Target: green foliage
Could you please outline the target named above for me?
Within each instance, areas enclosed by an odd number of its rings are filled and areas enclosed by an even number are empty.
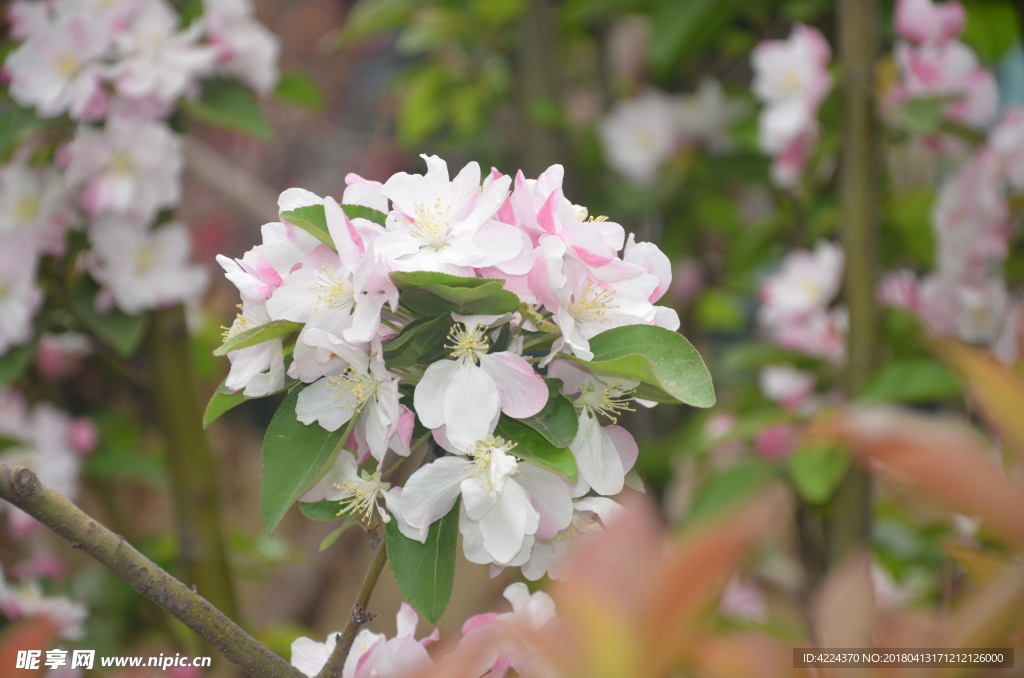
[[[899,240],[898,252],[909,254],[914,263],[927,270],[933,266],[935,249],[935,237],[931,222],[931,212],[935,197],[934,191],[930,189],[912,189],[891,198],[885,212],[886,220],[885,226],[892,228],[888,235],[896,236],[888,241]]]
[[[303,324],[285,320],[276,320],[269,323],[248,329],[235,335],[228,339],[212,353],[217,356],[223,356],[230,352],[262,343],[301,330]]]
[[[458,501],[447,515],[431,525],[424,544],[401,535],[396,519],[388,523],[386,531],[386,542],[388,561],[396,582],[411,605],[431,623],[437,623],[450,601],[454,583],[456,551],[458,542],[460,502]]]
[[[908,403],[923,403],[962,396],[964,384],[956,374],[937,361],[925,358],[920,359],[896,359],[884,365],[862,394],[862,399]]]
[[[344,519],[341,525],[328,534],[322,541],[319,547],[319,551],[322,552],[328,549],[339,539],[342,534],[350,528],[358,524],[358,519],[354,516],[349,516]]]
[[[339,501],[324,500],[317,502],[300,502],[299,507],[302,514],[308,518],[318,521],[334,521],[341,517],[340,513],[341,509]]]
[[[91,333],[126,357],[132,356],[138,348],[145,334],[147,316],[143,314],[137,315],[128,315],[114,307],[104,314],[98,313],[95,308],[95,298],[100,288],[90,279],[82,278],[71,293],[70,302],[72,310],[76,316]]]
[[[849,456],[844,450],[832,444],[818,444],[805,447],[797,451],[789,460],[788,469],[790,477],[799,494],[807,501],[814,504],[822,504],[832,496],[849,467]]]
[[[941,98],[919,98],[910,100],[896,109],[896,115],[907,127],[913,131],[924,134],[937,132],[943,118],[943,110],[948,101]]]
[[[706,517],[727,508],[740,501],[755,495],[776,473],[772,466],[762,461],[751,461],[733,467],[708,481],[698,492],[690,509],[689,516],[693,518]]]
[[[35,355],[36,349],[36,343],[33,341],[32,343],[11,349],[5,354],[0,357],[0,389],[4,388],[20,377],[27,370]]]
[[[248,400],[258,399],[244,396],[244,390],[232,391],[226,387],[223,380],[211,397],[204,414],[203,421],[203,428],[207,428],[224,414]],[[288,379],[284,387],[262,397],[268,397],[282,393],[292,388],[298,382]]]
[[[84,461],[84,470],[93,479],[104,481],[133,480],[158,485],[165,481],[165,468],[163,459],[158,450],[146,445],[143,427],[133,419],[110,412],[103,412],[92,416],[98,430],[98,448]]]
[[[665,2],[657,4],[651,14],[654,29],[650,48],[652,61],[656,67],[664,71],[683,58],[691,57],[705,47],[716,37],[717,33],[736,12],[737,4],[734,0],[690,0],[686,2]]]
[[[191,116],[205,123],[218,127],[247,134],[265,140],[272,138],[273,132],[257,100],[250,90],[237,80],[226,78],[214,78],[203,81],[201,95],[198,100],[182,100],[181,107]]]
[[[8,162],[15,151],[35,135],[47,127],[53,125],[55,121],[45,121],[38,118],[30,111],[6,103],[6,109],[0,117],[0,162]]]
[[[462,315],[502,315],[519,309],[520,299],[513,293],[505,289],[502,281],[479,278],[464,278],[441,273],[415,272],[411,273],[393,273],[392,278],[401,291],[400,301],[402,305],[418,314],[434,317],[454,313]]]
[[[746,325],[746,317],[741,298],[737,295],[718,288],[707,288],[696,301],[694,314],[698,326],[706,331],[735,332],[743,330]]]
[[[560,448],[567,448],[575,438],[578,430],[578,418],[576,410],[570,399],[560,393],[563,383],[560,379],[545,378],[549,391],[549,398],[544,408],[537,415],[518,420],[540,433],[549,442],[554,446]]]
[[[281,74],[274,92],[274,97],[280,101],[296,105],[316,113],[322,112],[325,104],[323,91],[310,75],[298,69],[286,70]]]
[[[331,248],[337,251],[334,241],[329,232],[323,204],[305,206],[284,212],[280,215],[282,219],[306,231]],[[340,204],[341,208],[349,219],[363,218],[382,226],[385,224],[386,215],[374,209],[358,205]]]
[[[423,318],[415,320],[404,327],[398,336],[387,343],[384,347],[384,358],[388,369],[405,368],[432,362],[445,352],[444,343],[454,322],[449,315],[440,315],[433,318]]]
[[[541,433],[520,421],[501,414],[494,434],[517,444],[511,452],[514,456],[562,475],[574,482],[578,482],[578,470],[571,449],[557,447],[547,440]]]
[[[976,51],[983,61],[991,64],[1003,57],[1020,35],[1018,8],[1009,0],[964,0],[963,4],[967,10],[968,20],[962,38],[965,43]]]
[[[573,357],[568,358],[593,371],[640,380],[641,384],[636,391],[637,397],[663,403],[683,403],[696,407],[706,408],[715,404],[716,398],[710,375],[700,355],[682,335],[658,327],[646,325],[630,325],[605,331],[590,339],[590,348],[595,357],[590,362]]]
[[[358,416],[353,416],[348,425],[334,432],[327,431],[316,423],[306,425],[296,419],[295,408],[301,388],[297,388],[286,397],[275,413],[265,435],[263,447],[263,469],[260,496],[260,504],[268,536],[272,535],[286,512],[297,499],[323,476],[334,462]]]

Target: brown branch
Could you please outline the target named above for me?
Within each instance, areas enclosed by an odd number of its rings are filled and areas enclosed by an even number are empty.
[[[276,200],[277,193],[251,172],[193,135],[185,139],[185,162],[187,171],[192,175],[220,193],[224,197],[230,200],[248,216],[260,224],[276,219],[278,208]]]
[[[152,394],[165,441],[169,483],[179,544],[180,575],[186,584],[197,586],[200,593],[231,619],[239,618],[223,532],[218,461],[202,426],[202,409],[194,379],[184,307],[178,305],[153,313],[146,349],[152,383]]]
[[[35,473],[25,467],[12,467],[0,462],[0,497],[21,509],[65,539],[74,547],[87,553],[138,592],[168,612],[205,640],[228,660],[254,678],[305,678],[297,669],[254,639],[207,601],[146,558],[120,536],[106,529],[59,493],[42,485]]]
[[[343,630],[338,636],[335,647],[327,661],[315,678],[339,678],[360,626],[369,620],[365,610],[371,594],[385,565],[387,557],[385,541],[380,541],[374,554],[373,559],[367,571],[348,620]]]

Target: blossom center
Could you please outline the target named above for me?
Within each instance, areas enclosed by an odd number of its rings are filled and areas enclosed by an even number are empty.
[[[351,476],[339,484],[335,484],[334,488],[346,491],[349,495],[339,501],[340,510],[337,515],[350,514],[358,516],[364,524],[369,524],[372,520],[375,507],[384,523],[389,523],[391,518],[377,502],[381,495],[390,488],[390,484],[381,480],[380,470],[371,475],[362,470],[361,477]]]
[[[795,65],[789,67],[784,70],[779,81],[780,87],[785,94],[793,94],[801,90],[803,79],[800,71]]]
[[[517,467],[517,462],[515,457],[508,453],[517,446],[515,442],[507,441],[500,437],[489,436],[484,440],[480,441],[467,453],[476,469],[472,477],[480,478],[483,489],[491,494],[502,491],[505,480],[516,473]]]
[[[222,336],[223,342],[249,329],[252,325],[250,321],[243,313],[238,312],[232,325],[228,328],[223,328]],[[236,307],[241,308],[241,303]]]
[[[481,355],[485,354],[490,346],[485,333],[485,328],[476,327],[471,330],[464,326],[454,325],[447,338],[451,343],[445,346],[452,350],[452,354],[455,359],[466,358],[475,365]]]
[[[429,248],[437,252],[449,246],[450,226],[450,206],[442,206],[439,198],[431,208],[421,203],[416,205],[414,214],[415,220],[409,230],[426,242],[422,248]]]
[[[60,76],[66,79],[72,78],[81,69],[81,62],[73,53],[63,53],[55,58],[55,63],[56,69]]]
[[[336,390],[333,398],[343,400],[337,407],[353,409],[360,413],[365,402],[376,394],[382,382],[370,374],[366,374],[356,371],[351,365],[341,375],[329,377],[329,382]]]
[[[607,312],[618,307],[615,303],[614,295],[611,291],[596,284],[592,281],[588,281],[583,290],[568,307],[569,312],[577,321],[604,322],[608,320]]]
[[[339,275],[332,264],[323,264],[317,274],[317,280],[310,286],[310,290],[317,293],[317,305],[322,304],[327,307],[339,309],[354,304],[353,291],[345,277]]]
[[[31,222],[35,220],[39,213],[39,200],[33,194],[21,194],[15,202],[12,215],[15,222]]]
[[[110,170],[115,173],[120,174],[132,174],[134,163],[130,155],[123,151],[117,151],[112,157],[110,163]]]
[[[137,271],[141,274],[145,274],[155,267],[159,260],[159,254],[157,250],[154,246],[147,244],[140,249],[136,257],[136,265]]]
[[[625,411],[635,411],[628,405],[634,398],[634,389],[622,389],[617,385],[608,385],[601,389],[597,389],[594,385],[584,382],[581,386],[581,395],[575,400],[575,405],[588,410],[595,416],[602,415],[613,423],[617,423],[618,416]]]

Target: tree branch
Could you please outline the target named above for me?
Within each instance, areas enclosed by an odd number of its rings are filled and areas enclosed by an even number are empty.
[[[372,561],[367,571],[348,620],[343,630],[338,636],[335,647],[321,671],[317,674],[316,678],[339,678],[360,626],[370,620],[365,610],[371,594],[385,565],[387,557],[386,550],[386,544],[382,539],[377,547]]]
[[[876,90],[875,71],[879,45],[878,0],[840,0],[838,13],[840,54],[843,74],[843,129],[840,180],[841,227],[846,257],[845,297],[849,313],[847,396],[857,397],[870,382],[878,361],[879,325],[875,296],[878,234],[879,230],[879,159],[875,96]],[[869,475],[858,467],[853,467],[839,486],[833,504],[833,515],[827,536],[827,564],[836,565],[853,546],[866,543],[870,537],[871,507],[871,484]]]
[[[12,467],[0,462],[0,497],[16,506],[95,559],[138,592],[168,612],[205,640],[228,660],[255,678],[305,678],[297,669],[254,639],[207,601],[146,558],[120,536],[106,529],[59,493],[42,485],[35,473],[25,467]]]
[[[153,313],[147,345],[147,354],[152,381],[152,391],[159,421],[167,444],[166,453],[169,482],[179,544],[181,576],[185,583],[197,586],[203,596],[230,618],[238,619],[237,603],[227,559],[222,519],[218,461],[202,426],[202,409],[195,385],[184,307],[179,305]]]

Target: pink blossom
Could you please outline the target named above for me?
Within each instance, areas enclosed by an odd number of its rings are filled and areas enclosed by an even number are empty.
[[[81,125],[65,150],[68,160],[66,175],[68,183],[73,186],[83,186],[82,205],[91,214],[106,212],[131,213],[144,222],[155,215],[159,209],[173,205],[180,199],[180,175],[182,167],[181,140],[162,123],[136,118],[111,117],[102,130]]]
[[[11,39],[20,41],[24,40],[34,33],[46,30],[50,25],[51,2],[35,0],[17,0],[9,5],[8,18],[10,22],[9,34]]]
[[[76,13],[58,18],[54,23],[41,25],[29,35],[27,40],[12,52],[5,61],[4,70],[10,79],[10,94],[15,101],[27,107],[34,107],[40,117],[51,118],[68,111],[73,119],[97,120],[105,113],[106,96],[102,83],[102,67],[99,60],[108,47],[111,36],[105,22],[91,13]]]
[[[912,46],[905,43],[898,43],[895,48],[895,55],[902,79],[889,94],[889,99],[898,105],[915,98],[955,98],[943,107],[944,113],[949,119],[980,128],[991,122],[996,113],[998,102],[998,87],[992,72],[980,66],[976,54],[963,43],[952,41],[947,43]]]
[[[70,422],[68,434],[68,441],[73,451],[80,455],[86,455],[94,451],[98,445],[99,437],[99,432],[92,420],[86,417],[79,417]]]
[[[1024,107],[1018,106],[1007,107],[1002,117],[989,136],[989,145],[999,159],[1004,172],[1012,187],[1019,191],[1024,190]]]
[[[936,3],[931,0],[898,0],[895,7],[894,20],[896,31],[902,37],[913,42],[922,43],[943,43],[958,37],[966,24],[967,14],[962,5],[956,0]]]
[[[273,89],[278,77],[277,62],[280,50],[280,43],[276,36],[254,18],[251,0],[204,0],[205,11],[202,20],[207,39],[217,50],[217,69],[235,75],[261,94],[267,94]]]
[[[65,380],[75,375],[82,368],[83,359],[91,353],[91,346],[86,336],[75,332],[68,332],[60,334],[45,334],[41,337],[36,354],[36,366],[42,376],[50,382],[57,383]]]
[[[790,410],[798,410],[804,405],[813,393],[817,381],[813,374],[796,368],[790,365],[782,364],[767,366],[760,371],[759,382],[761,390],[765,397],[772,401],[779,403],[783,408]]]
[[[767,620],[767,602],[764,594],[754,581],[734,575],[729,581],[724,590],[719,605],[719,611],[723,614],[743,621],[760,623]]]
[[[19,584],[10,584],[4,578],[0,567],[0,614],[11,620],[42,618],[50,623],[58,636],[74,641],[82,639],[85,635],[83,624],[88,615],[88,610],[83,604],[63,596],[45,596],[38,582],[30,581]]]
[[[846,357],[846,334],[848,327],[848,316],[845,308],[840,307],[829,311],[818,311],[802,316],[794,318],[787,322],[768,328],[770,336],[779,346],[825,359],[836,365],[843,365]]]
[[[673,98],[656,89],[648,88],[638,98],[619,101],[602,122],[599,130],[604,154],[609,166],[633,183],[642,186],[650,185],[656,179],[658,170],[679,148],[683,139],[681,132],[677,103]]]
[[[497,614],[491,613],[474,616],[465,622],[462,630],[464,635],[459,647],[468,646],[479,648],[488,648],[488,652],[482,657],[478,669],[481,674],[491,671],[490,676],[504,676],[508,669],[513,668],[519,675],[549,675],[552,667],[543,667],[538,652],[524,640],[520,640],[512,631],[518,627],[534,631],[541,631],[547,626],[558,622],[553,599],[547,594],[541,591],[531,594],[525,584],[515,583],[505,589],[504,596],[513,606],[512,612]]]
[[[26,159],[20,158],[0,169],[0,238],[16,233],[28,233],[36,245],[37,251],[58,255],[63,253],[65,232],[73,217],[67,190],[60,172],[52,167],[31,167]]]
[[[0,356],[8,352],[12,347],[25,344],[31,339],[33,332],[33,318],[43,300],[44,295],[35,282],[38,261],[33,240],[24,234],[0,239],[0,317],[3,321],[0,325]]]
[[[886,306],[914,311],[920,308],[921,304],[919,287],[917,279],[913,272],[904,269],[884,274],[877,287],[876,296],[880,303]]]
[[[817,128],[817,110],[832,88],[833,80],[827,69],[832,52],[823,35],[815,28],[797,24],[787,40],[767,40],[755,47],[751,59],[754,75],[752,86],[755,95],[766,104],[759,118],[759,137],[763,151],[774,155],[791,145],[794,140]]]
[[[780,270],[763,281],[759,289],[762,306],[759,312],[759,319],[763,325],[780,325],[827,308],[837,295],[842,282],[844,259],[842,247],[826,241],[820,241],[813,252],[801,249],[792,250],[784,259]]]
[[[781,461],[789,457],[796,450],[797,434],[795,427],[789,424],[776,424],[765,427],[757,435],[755,441],[755,447],[759,455],[770,461]]]
[[[121,219],[110,218],[93,224],[88,236],[93,247],[87,265],[92,276],[103,285],[103,298],[98,299],[98,303],[113,301],[125,313],[134,314],[196,298],[206,287],[208,277],[206,269],[189,263],[190,239],[186,226],[176,222],[165,224],[151,231]]]
[[[116,34],[114,39],[117,61],[111,70],[117,95],[136,100],[151,99],[162,104],[169,104],[190,91],[197,78],[211,72],[218,54],[214,48],[197,44],[201,28],[197,23],[182,31],[178,31],[178,15],[165,0],[146,0],[132,16],[127,26]]]
[[[811,153],[818,139],[819,134],[816,127],[809,127],[804,133],[795,137],[774,155],[770,167],[770,176],[772,184],[779,188],[792,190],[799,188],[802,179]]]

